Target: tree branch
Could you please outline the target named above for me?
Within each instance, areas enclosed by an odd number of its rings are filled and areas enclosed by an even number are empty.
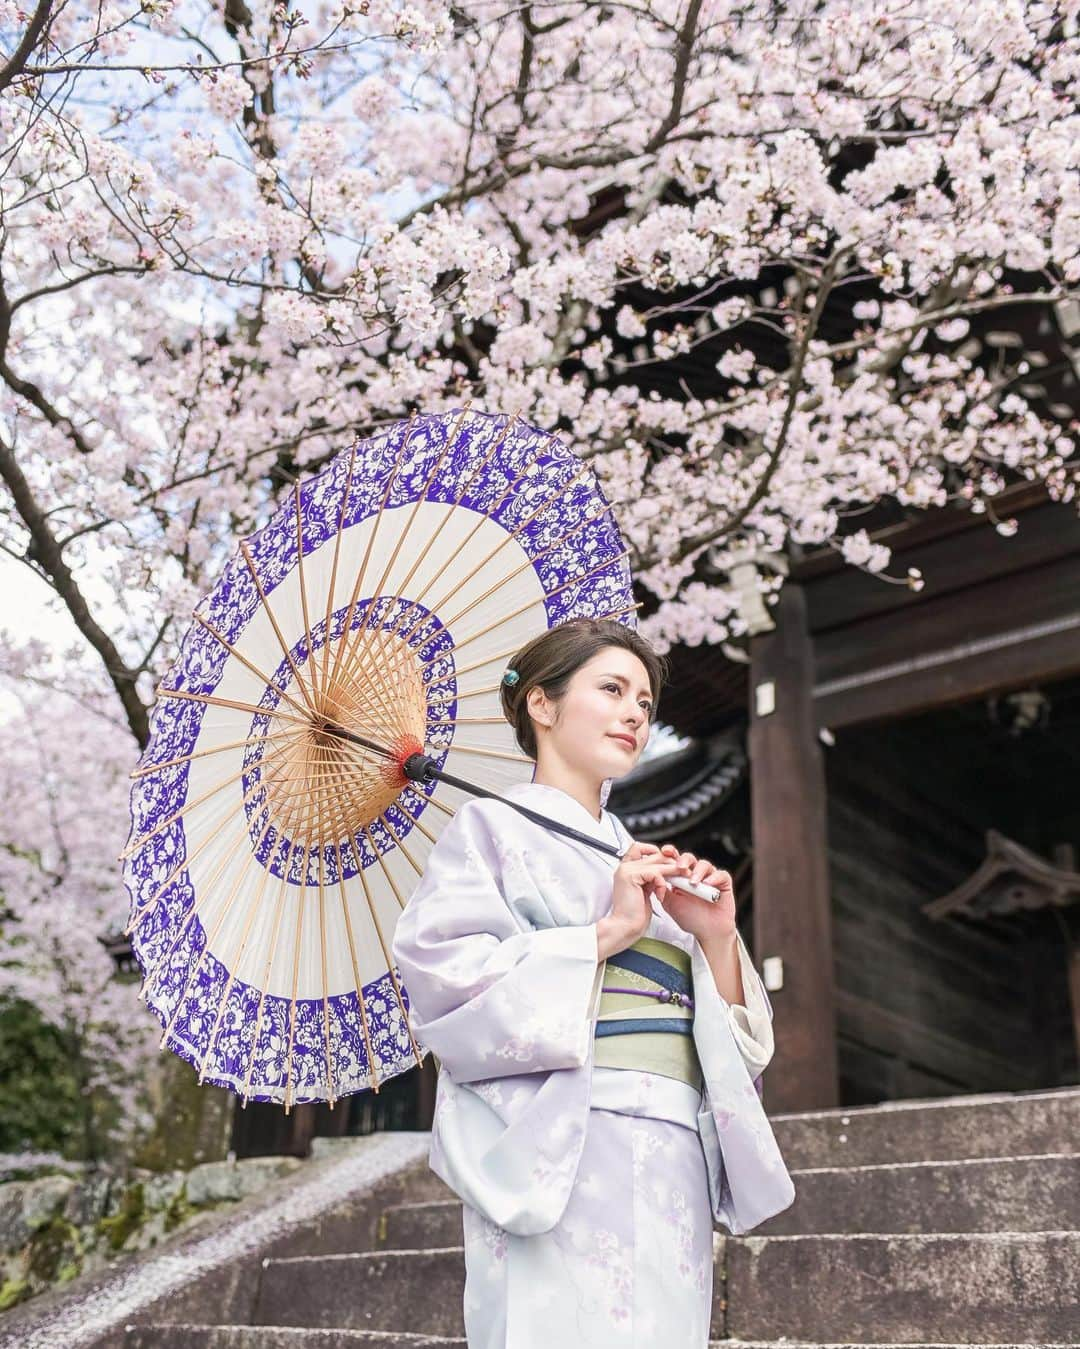
[[[10,491],[16,509],[30,535],[33,550],[51,584],[64,603],[76,626],[100,657],[124,708],[130,729],[141,747],[146,745],[149,735],[148,713],[137,693],[134,674],[126,665],[113,641],[94,619],[70,569],[64,561],[62,552],[26,477],[17,461],[13,448],[0,438],[0,476]]]
[[[37,8],[20,42],[9,61],[0,70],[0,93],[12,82],[24,72],[26,62],[44,30],[49,18],[51,7],[51,0],[39,0]]]

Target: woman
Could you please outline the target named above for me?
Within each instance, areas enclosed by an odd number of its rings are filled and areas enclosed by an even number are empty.
[[[635,843],[601,801],[607,783],[631,771],[648,740],[665,663],[636,632],[612,620],[573,620],[545,632],[522,649],[503,676],[502,706],[523,752],[537,761],[533,781],[504,791],[506,797],[621,847],[621,862],[534,824],[500,801],[470,800],[460,808],[434,847],[423,877],[399,919],[393,944],[417,1039],[440,1063],[430,1165],[463,1200],[466,1272],[465,1321],[469,1349],[529,1349],[559,1341],[583,1349],[620,1349],[664,1343],[678,1349],[706,1349],[710,1324],[714,1217],[740,1233],[789,1205],[795,1194],[754,1086],[772,1055],[771,1006],[736,929],[730,874],[674,847]],[[720,888],[715,904],[670,887],[676,874]]]

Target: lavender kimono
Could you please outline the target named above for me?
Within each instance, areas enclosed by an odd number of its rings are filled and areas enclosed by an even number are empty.
[[[662,1335],[681,1349],[705,1349],[710,1324],[713,1218],[735,1233],[747,1231],[792,1203],[795,1192],[754,1085],[773,1053],[771,1006],[740,938],[738,944],[746,1006],[731,1006],[720,996],[700,945],[657,906],[647,936],[678,945],[691,954],[695,1009],[693,1034],[705,1081],[701,1091],[659,1074],[593,1066],[594,1031],[602,979],[595,924],[610,908],[614,859],[536,826],[498,801],[465,802],[439,839],[395,930],[394,955],[410,998],[413,1033],[441,1063],[429,1164],[464,1202],[467,1277],[465,1311],[469,1349],[530,1349],[563,1332],[575,1345],[630,1349]],[[510,787],[504,795],[625,849],[632,839],[609,811],[599,820],[559,788],[532,783]]]

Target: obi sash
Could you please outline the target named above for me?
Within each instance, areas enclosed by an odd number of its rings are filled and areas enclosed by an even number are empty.
[[[700,1091],[702,1074],[693,1035],[691,955],[674,944],[643,937],[627,949],[606,959],[596,1029],[594,1066],[649,1072],[681,1081]]]

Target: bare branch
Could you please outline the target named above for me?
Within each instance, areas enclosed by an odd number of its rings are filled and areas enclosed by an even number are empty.
[[[148,713],[135,688],[135,673],[128,668],[114,642],[94,618],[53,533],[11,446],[0,438],[0,476],[10,491],[15,507],[29,534],[34,555],[70,614],[76,626],[102,660],[109,678],[121,701],[131,730],[141,747],[147,743],[149,732]]]

